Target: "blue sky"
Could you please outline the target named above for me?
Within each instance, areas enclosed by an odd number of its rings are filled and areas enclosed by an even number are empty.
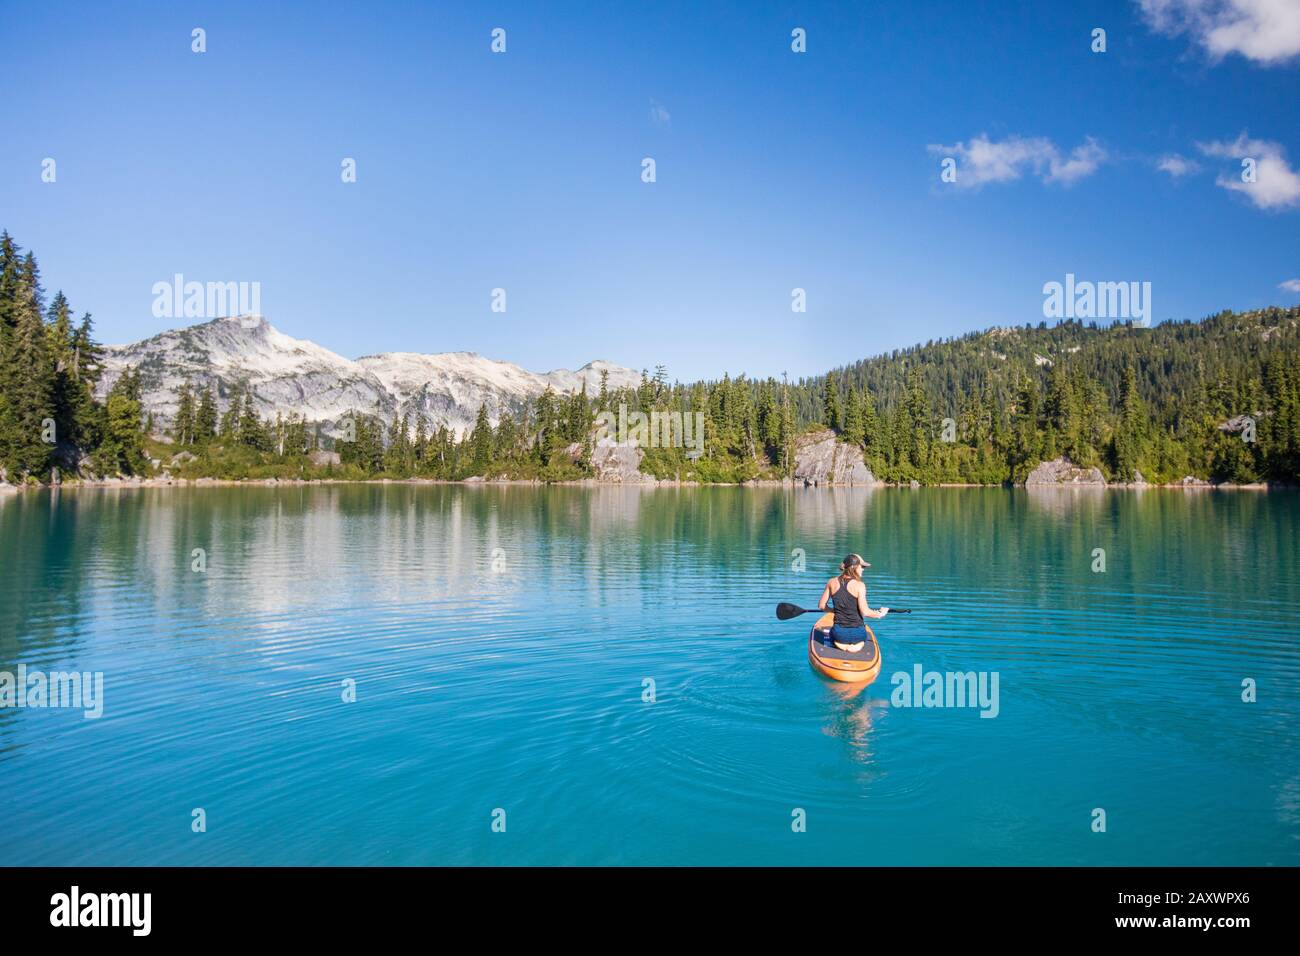
[[[0,53],[10,85],[0,157],[0,224],[39,256],[47,290],[64,289],[77,311],[92,311],[105,342],[133,341],[187,321],[154,318],[152,285],[179,272],[192,281],[260,281],[262,310],[276,327],[353,357],[378,351],[472,351],[542,370],[603,358],[640,368],[664,362],[673,378],[810,373],[890,349],[985,327],[1041,321],[1045,281],[1151,281],[1156,320],[1300,301],[1280,283],[1300,278],[1300,196],[1291,195],[1300,159],[1300,13],[1294,0],[1162,0],[1064,3],[490,3],[146,4],[127,2],[5,5]],[[1233,189],[1241,151],[1259,155],[1260,190]],[[958,184],[939,182],[942,156],[957,158]],[[358,182],[340,182],[342,158],[356,158]],[[792,288],[807,289],[807,313],[790,311]],[[192,28],[207,30],[207,53],[191,53]],[[506,29],[507,53],[490,52],[492,28]],[[494,287],[507,289],[507,313],[489,310]],[[807,53],[791,52],[792,28],[807,30]],[[1090,51],[1092,28],[1107,30],[1107,52]],[[641,182],[641,160],[655,158],[657,182]],[[41,182],[44,158],[57,160],[57,181]]]

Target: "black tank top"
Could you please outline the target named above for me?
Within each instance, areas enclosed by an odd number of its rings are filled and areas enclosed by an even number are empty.
[[[850,628],[856,628],[863,627],[865,622],[859,609],[857,597],[850,593],[846,581],[840,577],[840,585],[831,598],[834,610],[834,624],[839,627]]]

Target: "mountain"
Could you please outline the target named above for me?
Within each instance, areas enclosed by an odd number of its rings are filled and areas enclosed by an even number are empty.
[[[482,403],[494,425],[505,411],[514,414],[549,386],[561,395],[585,387],[591,396],[599,392],[601,373],[607,371],[609,389],[640,383],[641,372],[598,360],[573,371],[562,369],[539,373],[467,352],[424,354],[399,352],[370,355],[352,361],[312,342],[285,335],[259,316],[225,317],[182,329],[171,330],[134,344],[104,347],[104,373],[97,394],[102,399],[125,368],[134,367],[140,371],[144,408],[163,426],[176,414],[178,392],[186,379],[201,390],[215,384],[221,409],[232,384],[246,382],[262,418],[294,414],[325,425],[327,432],[353,412],[380,414],[387,422],[404,413],[414,422],[422,413],[432,428],[444,423],[461,435],[471,426]]]

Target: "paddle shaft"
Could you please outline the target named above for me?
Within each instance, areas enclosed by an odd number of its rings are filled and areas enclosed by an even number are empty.
[[[822,613],[820,609],[809,609],[800,607],[786,602],[778,603],[776,612],[779,619],[787,620],[806,613]],[[890,608],[888,613],[911,613],[911,609],[894,608]]]

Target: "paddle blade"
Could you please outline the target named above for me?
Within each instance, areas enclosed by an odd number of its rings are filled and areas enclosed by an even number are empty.
[[[776,615],[779,620],[787,620],[808,612],[807,610],[791,603],[781,602],[776,607]]]

